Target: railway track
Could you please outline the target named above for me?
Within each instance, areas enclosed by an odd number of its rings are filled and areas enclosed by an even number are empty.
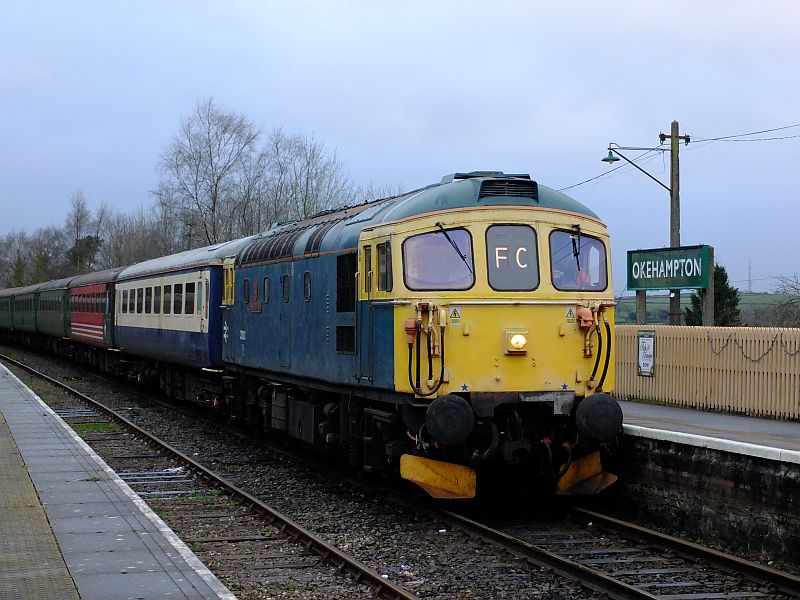
[[[509,552],[533,566],[575,582],[591,590],[591,597],[628,598],[664,598],[670,600],[698,600],[702,598],[761,598],[782,599],[800,596],[800,578],[591,512],[574,509],[568,521],[534,521],[485,524],[460,514],[406,504],[412,510],[427,512],[446,525]],[[120,473],[141,495],[150,495],[147,501],[175,514],[167,521],[212,522],[231,518],[231,513],[258,500],[244,492],[244,498],[225,507],[215,503],[215,495],[226,501],[229,497],[226,486],[205,483],[204,468],[176,467],[172,462],[148,470],[136,461],[141,457],[131,453],[131,463]],[[248,557],[248,544],[271,543],[281,535],[270,532],[210,534],[200,530],[187,540],[192,548],[217,571],[242,567],[234,556],[233,548]],[[373,570],[371,579],[356,575],[381,597],[405,598],[393,590],[383,591],[374,583],[390,583]],[[99,419],[94,413],[68,414],[64,417],[76,424],[90,425]],[[311,569],[306,555],[298,555],[286,568]],[[188,510],[182,512],[166,506],[170,498],[174,502],[187,504]],[[555,593],[552,598],[583,597],[569,593]],[[334,562],[337,568],[355,571],[339,562]],[[82,394],[51,379],[55,385]],[[200,479],[192,479],[193,473],[201,473]],[[104,443],[113,444],[113,437]]]
[[[308,587],[320,583],[315,597],[377,597],[395,600],[415,600],[417,596],[390,581],[354,557],[342,551],[167,443],[138,426],[119,413],[73,388],[10,357],[0,355],[1,359],[66,392],[88,407],[61,405],[54,410],[103,456],[110,459],[112,468],[172,526],[179,532],[190,530],[194,533],[184,540],[224,581],[226,573],[241,576],[242,569],[251,583],[260,584],[290,579]],[[347,582],[330,583],[326,577],[331,571],[348,574],[353,585]],[[312,569],[319,569],[324,563],[323,575],[310,577],[305,574]]]
[[[533,563],[579,581],[596,592],[612,598],[631,600],[650,599],[681,600],[756,598],[775,599],[800,598],[800,578],[720,552],[584,509],[571,508],[567,519],[558,521],[530,519],[489,525],[454,512],[446,512],[443,517],[452,524]]]

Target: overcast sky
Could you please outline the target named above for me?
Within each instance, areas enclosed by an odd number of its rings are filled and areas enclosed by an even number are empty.
[[[158,158],[198,99],[212,96],[222,107],[245,114],[266,133],[274,127],[314,135],[337,153],[355,182],[416,188],[456,171],[487,169],[530,173],[537,182],[560,190],[610,170],[601,160],[610,141],[625,146],[657,146],[659,132],[669,133],[670,121],[679,120],[681,132],[699,140],[800,124],[800,3],[795,1],[661,2],[624,1],[606,2],[319,2],[119,2],[105,1],[4,2],[0,30],[0,168],[2,213],[0,234],[62,223],[75,190],[82,190],[92,208],[104,201],[123,212],[151,204]],[[750,264],[754,290],[771,289],[771,277],[796,273],[800,137],[781,140],[693,143],[681,150],[682,244],[711,244],[736,285],[746,291]],[[612,233],[615,290],[625,289],[625,251],[669,245],[669,193],[631,167],[567,191],[605,219]],[[669,154],[641,164],[668,185]],[[751,138],[800,135],[798,126]]]

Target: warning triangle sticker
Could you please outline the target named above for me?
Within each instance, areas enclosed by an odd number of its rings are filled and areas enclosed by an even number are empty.
[[[450,309],[449,318],[454,319],[460,319],[461,317],[460,311],[459,311],[458,307],[454,307]]]

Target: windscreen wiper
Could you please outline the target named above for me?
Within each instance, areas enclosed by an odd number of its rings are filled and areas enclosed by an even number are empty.
[[[460,250],[457,245],[444,228],[441,222],[437,222],[436,225],[441,231],[454,249],[459,256],[467,267],[471,275],[474,274],[472,269],[466,257]]]
[[[575,236],[571,236],[572,248],[573,255],[576,261],[577,271],[580,272],[581,270],[580,262],[579,257],[580,259],[581,232],[580,225],[576,225],[572,226],[577,230],[577,241]]]

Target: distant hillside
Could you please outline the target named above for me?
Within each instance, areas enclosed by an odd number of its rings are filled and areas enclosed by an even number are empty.
[[[780,294],[740,292],[740,302],[739,306],[744,324],[756,326],[770,326],[771,309],[777,304],[786,300],[787,296]],[[647,300],[648,324],[666,324],[669,320],[669,297],[665,295],[648,294]],[[617,299],[616,316],[616,322],[620,324],[636,324],[636,296],[625,296]],[[691,291],[684,290],[681,296],[681,302],[682,310],[690,304]]]

